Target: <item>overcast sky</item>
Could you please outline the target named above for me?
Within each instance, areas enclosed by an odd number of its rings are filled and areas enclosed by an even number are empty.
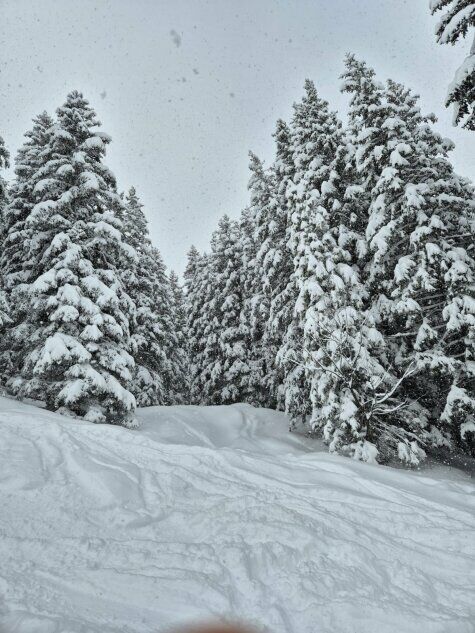
[[[301,97],[305,77],[313,78],[322,96],[344,115],[347,98],[339,93],[344,53],[350,50],[373,66],[382,80],[391,77],[415,89],[420,94],[424,111],[437,113],[440,132],[456,141],[455,164],[460,173],[475,178],[475,134],[451,127],[451,113],[442,106],[447,86],[468,48],[468,42],[454,48],[436,45],[433,35],[435,19],[430,16],[426,0],[0,0],[0,132],[14,155],[33,116],[45,109],[52,113],[71,89],[81,90],[97,111],[104,128],[113,138],[106,161],[116,174],[121,190],[134,184],[145,205],[153,241],[160,249],[168,266],[182,272],[190,243],[205,250],[219,217],[226,212],[235,218],[247,202],[248,152],[250,148],[269,163],[273,155],[272,134],[277,117],[291,118],[292,103]]]

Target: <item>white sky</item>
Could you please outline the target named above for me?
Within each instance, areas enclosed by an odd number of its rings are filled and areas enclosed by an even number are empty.
[[[300,100],[306,76],[314,80],[321,95],[344,114],[347,99],[339,93],[344,53],[350,50],[373,66],[382,80],[390,76],[421,93],[423,110],[437,113],[439,131],[457,142],[454,160],[459,173],[475,178],[475,134],[451,127],[451,112],[442,107],[447,86],[470,45],[466,42],[454,48],[436,45],[433,34],[436,19],[431,17],[426,0],[0,0],[0,131],[14,156],[33,117],[44,109],[52,113],[71,89],[81,90],[97,111],[104,130],[113,136],[106,162],[116,174],[121,190],[133,184],[144,202],[154,243],[160,248],[167,265],[182,273],[190,243],[205,250],[219,217],[225,212],[236,217],[247,202],[248,152],[250,148],[269,163],[273,155],[272,134],[277,117],[290,118],[294,101]]]

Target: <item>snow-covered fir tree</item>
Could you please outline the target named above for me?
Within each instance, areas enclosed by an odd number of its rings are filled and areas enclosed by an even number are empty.
[[[391,211],[386,208],[384,195],[377,188],[390,173],[392,166],[385,162],[386,152],[404,151],[403,147],[391,142],[391,118],[394,114],[389,105],[384,86],[376,80],[374,70],[348,54],[342,89],[351,95],[349,115],[349,137],[354,148],[353,160],[354,164],[353,205],[366,242],[359,241],[360,271],[367,288],[368,298],[366,305],[368,318],[375,322],[385,341],[378,358],[384,370],[384,379],[379,388],[380,393],[391,392],[390,406],[377,424],[382,432],[381,441],[377,442],[380,459],[395,457],[410,463],[417,463],[425,457],[421,444],[427,444],[427,415],[423,408],[415,404],[406,410],[403,404],[408,383],[414,372],[411,358],[398,359],[397,347],[390,345],[387,314],[388,280],[392,276],[395,263],[379,256],[379,247],[384,253],[386,232],[391,228],[383,219],[391,216]]]
[[[292,159],[295,169],[292,181],[287,188],[289,212],[288,244],[292,254],[294,267],[291,279],[295,288],[296,300],[291,321],[287,329],[282,348],[279,353],[285,370],[284,386],[285,396],[285,409],[292,422],[299,420],[305,421],[311,410],[309,375],[305,370],[304,350],[306,346],[305,333],[307,328],[308,312],[313,299],[317,261],[314,252],[317,247],[314,222],[322,185],[331,175],[331,165],[339,144],[339,131],[341,126],[334,113],[330,112],[327,103],[319,97],[313,83],[307,79],[305,86],[305,95],[301,103],[295,105],[292,123]]]
[[[116,211],[121,204],[113,175],[102,161],[110,138],[98,129],[99,123],[93,110],[80,92],[72,92],[57,112],[57,120],[38,168],[41,175],[34,188],[34,205],[25,221],[26,234],[25,257],[28,276],[23,289],[28,299],[27,330],[32,333],[23,343],[23,361],[19,378],[10,383],[17,393],[43,399],[52,410],[63,409],[92,421],[134,426],[135,422],[135,400],[128,388],[135,362],[129,352],[129,321],[134,306],[122,287],[119,271],[128,266],[133,258],[133,251],[121,241],[121,227]]]
[[[348,93],[350,97],[348,116],[349,123],[347,133],[348,141],[353,147],[352,159],[356,172],[353,185],[353,198],[361,197],[361,208],[369,206],[371,191],[379,176],[380,170],[378,151],[378,145],[381,132],[379,128],[385,107],[384,100],[384,87],[376,78],[375,71],[364,62],[357,60],[352,53],[345,56],[345,70],[341,77],[343,81],[341,88],[342,92]],[[361,221],[364,225],[367,221],[367,216],[362,215]],[[367,228],[362,226],[363,231]]]
[[[39,196],[36,189],[38,184],[44,177],[44,169],[51,156],[52,149],[51,138],[54,132],[53,119],[45,111],[33,120],[33,128],[25,134],[27,140],[18,152],[15,161],[15,179],[12,185],[10,204],[5,208],[3,226],[4,237],[1,261],[1,266],[7,287],[11,288],[29,279],[28,261],[28,254],[24,251],[28,236],[31,235],[31,229],[26,229],[25,223]]]
[[[51,139],[54,131],[52,118],[45,112],[33,119],[33,128],[25,134],[26,140],[15,158],[15,179],[12,184],[9,204],[4,209],[2,227],[2,248],[0,263],[4,287],[10,309],[10,322],[1,342],[2,373],[5,381],[13,382],[19,377],[24,357],[24,344],[32,335],[32,327],[27,318],[29,311],[29,304],[25,285],[31,278],[34,258],[30,252],[29,245],[33,245],[33,229],[25,224],[34,206],[40,198],[36,188],[45,175],[43,171],[51,156],[52,150]]]
[[[208,320],[208,309],[212,297],[211,274],[211,264],[209,255],[201,255],[193,245],[188,252],[188,258],[184,276],[186,295],[185,299],[186,313],[186,333],[190,358],[189,371],[189,384],[190,402],[194,404],[206,404],[206,396],[203,388],[208,382],[207,366],[204,360],[205,349],[211,344],[211,337],[217,337]]]
[[[475,358],[473,327],[475,323],[475,264],[473,245],[475,226],[475,208],[474,189],[471,183],[455,174],[447,154],[454,146],[431,128],[436,118],[422,116],[417,104],[417,98],[401,85],[388,81],[387,100],[394,113],[384,125],[393,129],[389,162],[395,171],[382,176],[386,208],[392,206],[388,230],[380,229],[388,246],[393,245],[392,254],[397,248],[398,258],[394,268],[388,324],[392,328],[394,336],[401,337],[398,353],[413,355],[418,376],[406,388],[406,393],[426,407],[430,413],[429,420],[456,442],[475,451],[475,398],[472,369]],[[427,443],[441,443],[444,439],[434,427]],[[396,181],[402,193],[401,197],[394,194]],[[382,193],[377,184],[376,192]]]
[[[211,242],[211,253],[209,258],[212,295],[206,306],[208,324],[208,339],[204,348],[203,361],[209,378],[203,388],[209,403],[218,404],[228,404],[246,399],[248,392],[248,377],[250,370],[247,356],[246,343],[249,339],[249,331],[241,316],[243,305],[241,270],[242,266],[242,247],[239,225],[225,214],[219,221],[217,230],[213,234]]]
[[[314,432],[321,433],[332,451],[343,451],[366,461],[374,461],[378,454],[378,435],[369,405],[373,378],[383,372],[372,351],[382,344],[382,339],[364,309],[365,290],[358,268],[358,246],[360,239],[353,225],[357,225],[357,217],[353,209],[353,197],[346,174],[350,157],[341,124],[326,102],[319,97],[313,84],[307,81],[305,99],[296,113],[294,124],[294,183],[290,191],[293,209],[292,224],[296,284],[299,290],[294,318],[300,319],[302,348],[300,367],[305,370],[312,410],[311,427]]]
[[[174,299],[171,285],[162,256],[157,247],[152,247],[152,277],[154,281],[154,315],[163,340],[163,366],[159,369],[163,377],[165,398],[163,404],[173,404],[180,403],[182,399],[181,391],[183,384],[182,376],[183,368],[181,364],[183,360],[183,349],[180,345],[179,332],[174,322]]]
[[[198,257],[194,248],[190,252],[185,277],[187,312],[187,331],[189,340],[191,363],[190,367],[192,400],[202,404],[228,404],[252,398],[250,394],[251,374],[248,346],[250,339],[249,327],[243,316],[244,297],[243,292],[243,247],[239,223],[224,215],[211,239],[211,253]]]
[[[250,191],[250,204],[240,215],[240,229],[242,248],[242,263],[241,282],[243,302],[241,313],[241,322],[248,337],[245,347],[247,357],[245,362],[249,369],[248,373],[243,375],[243,397],[251,404],[270,407],[275,406],[275,401],[266,379],[270,367],[275,361],[270,350],[266,346],[263,339],[264,329],[269,317],[269,294],[264,292],[263,281],[257,256],[260,243],[259,227],[265,227],[268,223],[269,206],[272,198],[272,186],[270,175],[265,172],[262,162],[254,154],[250,153],[250,168],[251,174],[248,187]]]
[[[470,52],[456,72],[455,76],[449,87],[446,102],[447,106],[454,104],[454,124],[462,123],[463,127],[475,131],[475,0],[430,0],[430,6],[432,14],[442,11],[442,16],[437,25],[436,30],[437,43],[454,45],[460,39],[464,39],[467,35],[473,37]],[[473,28],[473,35],[469,32]]]
[[[269,392],[271,401],[276,401],[278,408],[285,408],[284,376],[286,364],[281,362],[280,352],[283,348],[283,339],[291,323],[296,299],[296,289],[293,278],[293,260],[289,245],[290,217],[287,190],[294,176],[295,168],[292,155],[291,132],[286,122],[279,118],[274,135],[276,146],[276,155],[272,170],[272,176],[267,182],[273,189],[269,202],[269,208],[260,217],[257,233],[260,244],[256,258],[259,268],[259,274],[262,280],[264,294],[268,297],[269,311],[267,321],[264,325],[263,344],[268,356],[265,375],[265,385]]]
[[[396,426],[400,435],[406,437],[406,447],[397,444],[400,459],[415,462],[423,455],[421,447],[444,443],[445,438],[436,427],[446,427],[450,417],[452,426],[448,433],[456,439],[467,434],[467,428],[457,430],[453,412],[463,405],[455,403],[457,394],[467,412],[472,406],[466,386],[472,353],[469,341],[472,318],[473,262],[467,247],[473,234],[473,191],[468,182],[456,176],[447,158],[450,145],[431,129],[432,118],[422,116],[417,105],[417,98],[399,84],[389,81],[377,108],[366,109],[359,119],[361,129],[354,139],[358,164],[370,197],[369,214],[366,231],[369,253],[366,264],[366,273],[371,294],[371,311],[388,343],[386,355],[393,369],[398,390],[412,404]],[[347,59],[346,90],[355,93],[367,87],[374,73],[353,59]],[[399,383],[411,366],[411,376]],[[454,406],[443,409],[447,397]],[[465,336],[464,349],[455,348]]]
[[[189,361],[185,296],[182,286],[177,275],[174,271],[170,271],[169,279],[172,303],[171,323],[176,339],[176,345],[171,348],[172,376],[170,399],[174,404],[187,404],[189,400]]]
[[[139,407],[164,404],[169,400],[165,384],[165,376],[169,371],[169,365],[165,350],[165,340],[171,316],[170,305],[160,305],[159,296],[162,291],[159,284],[165,284],[166,280],[157,261],[149,238],[147,222],[142,205],[133,186],[128,192],[119,216],[122,222],[123,239],[135,250],[136,258],[132,265],[120,271],[121,277],[128,294],[131,298],[135,308],[131,324],[130,351],[136,361],[131,388]],[[162,272],[159,279],[156,272]],[[165,320],[165,328],[161,321]],[[167,316],[162,315],[168,311]]]
[[[187,262],[184,274],[184,281],[185,279],[184,287],[187,294],[191,291],[191,287],[197,273],[198,266],[201,256],[199,252],[193,244],[189,250],[187,254]]]

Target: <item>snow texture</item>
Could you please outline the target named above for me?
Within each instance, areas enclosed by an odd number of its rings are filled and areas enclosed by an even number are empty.
[[[431,465],[415,472],[376,467],[315,450],[315,441],[287,431],[288,423],[284,415],[242,404],[228,407],[157,407],[139,410],[140,432],[76,420],[0,397],[0,465],[0,632],[5,633],[147,633],[166,630],[171,626],[222,617],[247,621],[259,630],[280,633],[473,633],[475,617],[473,590],[475,579],[475,485],[466,474],[452,468]]]

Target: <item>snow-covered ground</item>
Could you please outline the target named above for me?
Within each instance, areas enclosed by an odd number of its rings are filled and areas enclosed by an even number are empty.
[[[433,467],[417,473],[361,464],[316,450],[316,442],[288,432],[284,415],[247,406],[150,408],[139,412],[143,427],[138,431],[79,422],[4,398],[0,402],[0,632],[5,633],[102,633],[157,632],[190,620],[195,622],[222,616],[245,621],[264,631],[298,633],[473,633],[475,629],[475,486],[473,480],[457,469]]]

